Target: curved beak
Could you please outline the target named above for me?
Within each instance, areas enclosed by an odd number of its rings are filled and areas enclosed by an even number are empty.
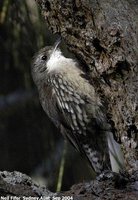
[[[57,40],[54,45],[54,49],[53,52],[56,50],[61,42],[62,38],[61,37],[61,35]]]

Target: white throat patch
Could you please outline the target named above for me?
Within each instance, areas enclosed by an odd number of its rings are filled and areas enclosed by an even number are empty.
[[[57,70],[62,67],[63,67],[64,64],[63,64],[66,60],[66,59],[61,53],[61,51],[57,50],[55,50],[51,55],[47,63],[47,68],[48,72],[55,71],[53,70]]]

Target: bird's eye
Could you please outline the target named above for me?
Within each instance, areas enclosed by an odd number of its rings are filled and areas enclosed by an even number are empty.
[[[41,58],[41,60],[47,60],[47,56],[45,55],[44,54]]]

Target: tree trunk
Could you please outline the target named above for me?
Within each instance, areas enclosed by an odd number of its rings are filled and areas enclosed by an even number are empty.
[[[105,179],[105,177],[104,176],[99,179],[90,182],[82,183],[73,186],[70,191],[55,193],[50,192],[49,190],[44,187],[41,187],[32,181],[31,178],[19,172],[11,172],[3,171],[5,172],[0,172],[0,199],[3,200],[22,200],[20,199],[29,200],[104,200],[119,200],[136,200],[138,195],[137,184],[135,180],[135,178],[138,174],[133,175],[133,176],[129,181],[122,179],[122,182],[120,178],[120,181],[121,185],[117,184],[120,183],[116,181],[115,185],[114,176],[111,175],[113,174],[107,175],[109,179]],[[118,188],[122,188],[119,191]],[[24,198],[20,198],[22,197],[26,197],[26,199]]]
[[[138,131],[138,58],[138,1],[136,0],[83,0],[69,0],[65,1],[61,0],[36,0],[39,4],[50,29],[51,29],[53,33],[59,33],[65,41],[68,47],[84,65],[84,67],[95,89],[101,98],[101,100],[107,109],[107,116],[111,125],[117,141],[121,143],[125,159],[126,170],[129,171],[137,170],[138,164],[137,159],[138,155],[137,149]]]

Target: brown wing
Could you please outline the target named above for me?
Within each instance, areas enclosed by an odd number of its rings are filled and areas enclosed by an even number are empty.
[[[99,172],[102,170],[103,166],[103,159],[105,159],[105,154],[107,154],[107,147],[105,134],[103,134],[103,130],[101,129],[101,125],[98,120],[93,117],[90,109],[92,108],[91,101],[93,101],[86,96],[82,96],[75,91],[74,90],[71,85],[64,80],[64,78],[58,78],[58,80],[56,76],[56,79],[53,79],[53,83],[55,95],[57,99],[57,106],[59,110],[61,123],[62,125],[62,129],[66,136],[73,145],[79,151],[84,155],[87,157],[95,171]]]
[[[86,112],[85,108],[87,103],[87,101],[83,99],[82,98],[77,92],[73,90],[72,86],[63,79],[57,78],[59,79],[53,80],[54,88],[55,95],[57,99],[57,103],[60,111],[61,111],[62,115],[65,120],[65,123],[68,128],[69,126],[72,131],[77,131],[77,133],[81,134],[85,134],[86,130],[86,125],[90,120],[87,115]]]

